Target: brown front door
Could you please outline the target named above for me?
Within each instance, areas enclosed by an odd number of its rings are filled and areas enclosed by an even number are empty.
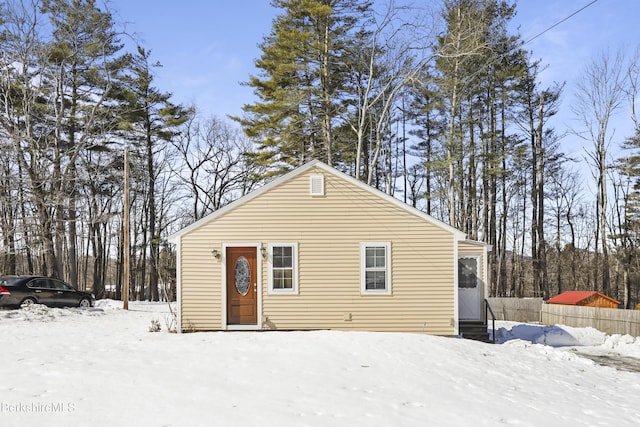
[[[226,251],[227,303],[227,324],[232,325],[242,325],[246,324],[253,325],[257,325],[257,276],[256,257],[257,249],[254,247],[227,247]]]

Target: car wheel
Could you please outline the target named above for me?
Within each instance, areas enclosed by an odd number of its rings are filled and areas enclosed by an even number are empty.
[[[29,307],[37,303],[37,302],[34,298],[28,297],[21,302],[20,307]]]
[[[86,308],[91,306],[91,304],[90,300],[86,298],[81,298],[79,302],[79,307],[84,307]]]

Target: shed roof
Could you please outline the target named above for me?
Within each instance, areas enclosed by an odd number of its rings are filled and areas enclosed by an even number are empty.
[[[600,297],[619,304],[620,302],[616,300],[598,292],[594,291],[566,291],[551,298],[546,302],[553,304],[577,305],[581,302],[586,300],[596,295]]]

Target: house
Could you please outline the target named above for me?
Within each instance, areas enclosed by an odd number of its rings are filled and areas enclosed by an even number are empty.
[[[482,304],[487,293],[487,245],[466,239],[462,232],[319,161],[311,161],[185,228],[170,237],[177,250],[178,331],[233,330],[308,330],[319,329],[420,332],[447,336],[457,335],[460,320],[480,320],[483,316]]]
[[[619,308],[620,302],[599,292],[591,291],[566,291],[547,300],[547,303],[551,304],[568,305],[583,306],[607,308]]]

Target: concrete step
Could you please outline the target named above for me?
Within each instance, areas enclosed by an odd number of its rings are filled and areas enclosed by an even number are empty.
[[[459,328],[460,334],[463,338],[475,340],[490,343],[492,342],[489,337],[490,335],[487,329],[487,325],[481,321],[460,321]]]

